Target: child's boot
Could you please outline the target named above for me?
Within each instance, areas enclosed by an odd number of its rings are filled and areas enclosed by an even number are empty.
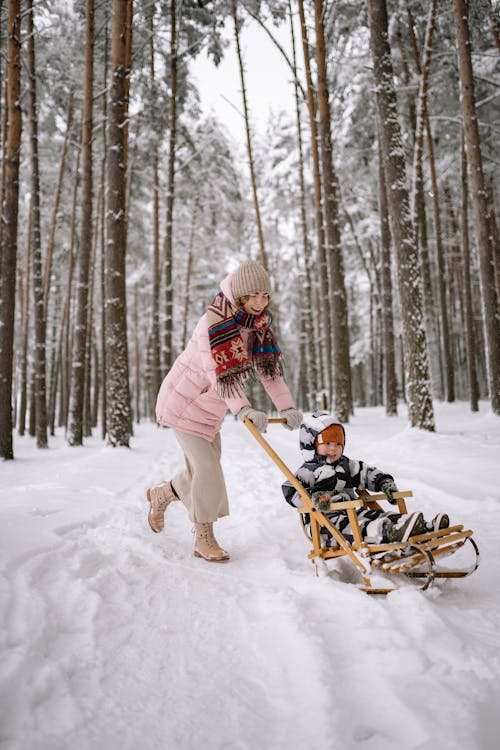
[[[220,562],[229,560],[229,554],[219,546],[214,536],[212,523],[194,523],[195,532],[194,553],[194,557],[200,557],[208,561]]]
[[[157,486],[147,489],[147,498],[150,504],[148,516],[148,521],[151,528],[155,533],[161,532],[164,527],[164,514],[166,509],[170,503],[178,499],[174,492],[170,482],[165,482]]]
[[[396,523],[393,523],[392,527],[388,532],[388,538],[390,542],[406,542],[411,536],[420,534],[426,532],[426,524],[422,513],[418,512],[402,516],[400,521]]]
[[[428,531],[436,531],[440,529],[449,528],[449,516],[445,513],[439,513],[431,521],[426,524]]]

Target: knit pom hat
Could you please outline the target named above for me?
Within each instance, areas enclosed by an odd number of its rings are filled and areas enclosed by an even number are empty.
[[[339,424],[332,424],[325,429],[320,433],[318,435],[316,439],[316,444],[330,443],[336,443],[344,448],[345,442],[345,435],[343,427]]]
[[[242,263],[233,273],[231,277],[231,290],[235,299],[248,295],[263,292],[271,292],[271,287],[270,280],[267,272],[262,265],[255,261],[250,260]]]

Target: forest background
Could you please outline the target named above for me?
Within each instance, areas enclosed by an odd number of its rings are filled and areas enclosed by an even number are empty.
[[[0,0],[1,181],[0,346],[0,457],[13,458],[12,430],[33,435],[41,449],[58,426],[64,428],[70,445],[80,445],[96,426],[111,445],[128,445],[134,421],[153,417],[157,388],[227,271],[249,256],[263,262],[273,278],[275,323],[286,358],[287,378],[300,409],[327,406],[346,422],[356,406],[384,404],[387,415],[396,414],[398,399],[406,400],[410,425],[434,430],[433,400],[467,399],[475,412],[480,398],[489,399],[493,413],[500,415],[500,244],[497,224],[500,38],[499,5],[488,0],[333,0],[257,2],[253,0],[87,1]],[[259,24],[274,43],[290,73],[290,108],[272,115],[264,133],[255,131],[245,77],[259,51],[242,49],[241,34],[247,24]],[[232,40],[237,52],[245,158],[215,111],[204,115],[191,63],[204,53],[218,65]],[[251,398],[260,408],[270,408],[257,390]],[[276,29],[290,33],[286,48],[276,37]]]

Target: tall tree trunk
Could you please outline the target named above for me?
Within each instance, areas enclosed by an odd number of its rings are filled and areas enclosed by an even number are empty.
[[[141,400],[141,342],[139,321],[140,317],[139,312],[139,303],[138,284],[134,283],[133,308],[134,343],[134,413],[135,422],[140,424],[141,416],[141,408],[140,404]]]
[[[171,0],[170,7],[170,22],[171,26],[170,49],[170,77],[169,142],[165,233],[164,248],[165,310],[163,356],[162,355],[164,370],[170,369],[173,361],[173,256],[173,216],[175,193],[175,168],[177,129],[177,92],[178,62],[177,15],[176,0]]]
[[[2,247],[3,237],[3,211],[5,183],[5,152],[7,133],[8,118],[7,95],[7,79],[5,82],[5,97],[2,101],[2,93],[4,81],[2,74],[4,65],[0,65],[0,149],[3,157],[1,161],[0,176],[0,248]],[[3,0],[0,0],[0,38],[4,39],[4,31],[2,22],[3,18]],[[2,266],[2,258],[0,252],[0,282],[1,284]]]
[[[88,315],[87,320],[87,332],[85,356],[84,395],[83,426],[83,433],[84,437],[90,437],[92,434],[92,428],[93,424],[92,417],[92,356],[94,349],[94,297],[95,271],[97,259],[97,248],[99,233],[99,215],[98,211],[101,204],[101,197],[103,186],[101,185],[98,192],[97,205],[98,208],[95,223],[95,228],[92,240],[91,256],[89,264],[89,290],[87,311]]]
[[[333,341],[333,370],[334,412],[343,423],[348,421],[352,406],[349,357],[349,337],[347,315],[347,299],[345,288],[342,252],[339,225],[337,188],[337,178],[334,170],[332,150],[331,127],[323,20],[324,7],[323,0],[315,0],[316,60],[318,80],[318,93],[319,131],[321,154],[322,179],[326,232],[330,265],[330,289],[333,299],[332,309]]]
[[[497,300],[497,304],[500,304],[500,238],[495,208],[495,201],[493,181],[493,177],[492,175],[488,191],[488,200],[489,222],[493,261],[495,272],[495,284]]]
[[[86,29],[84,94],[82,124],[82,201],[81,234],[78,261],[79,268],[72,355],[72,367],[70,397],[68,435],[68,443],[73,446],[82,445],[84,430],[83,420],[84,416],[84,405],[89,292],[89,272],[92,247],[93,197],[92,170],[93,89],[94,27],[94,0],[86,0]]]
[[[471,264],[469,238],[468,193],[467,160],[464,139],[464,134],[462,129],[461,168],[461,217],[462,231],[463,277],[465,304],[465,332],[467,351],[467,361],[469,381],[469,395],[471,411],[475,412],[479,411],[479,389],[476,362],[476,346],[474,332],[474,316],[471,277]]]
[[[59,171],[55,189],[54,199],[49,227],[45,256],[44,289],[44,302],[47,315],[50,284],[52,269],[52,262],[56,228],[57,224],[57,217],[59,209],[63,180],[66,167],[67,149],[73,125],[73,114],[74,110],[73,97],[72,90],[69,95],[65,136],[61,153]]]
[[[433,146],[427,109],[427,100],[428,84],[435,19],[436,2],[433,0],[429,8],[424,49],[424,61],[422,66],[415,30],[414,18],[409,8],[407,8],[408,30],[416,70],[420,80],[419,92],[417,100],[417,114],[415,118],[415,136],[413,162],[413,183],[411,196],[413,224],[416,243],[419,250],[421,269],[425,327],[430,360],[430,372],[433,394],[441,400],[444,396],[444,378],[437,312],[431,274],[431,261],[429,252],[423,168],[424,138],[424,130],[427,129],[430,162],[433,163]],[[435,230],[440,242],[440,231]],[[406,87],[410,88],[408,76]],[[403,55],[403,46],[400,47]]]
[[[432,189],[437,266],[438,274],[438,291],[441,327],[441,346],[446,388],[446,401],[451,402],[455,400],[454,371],[452,361],[449,330],[449,319],[446,301],[446,273],[444,259],[440,210],[439,192],[434,154],[434,146],[427,105],[428,97],[428,82],[433,43],[433,35],[435,26],[436,0],[431,0],[429,7],[425,39],[423,61],[420,65],[420,55],[415,44],[415,53],[417,68],[421,78],[418,100],[416,132],[415,137],[414,172],[414,180],[419,179],[421,183],[418,190],[423,191],[422,178],[422,160],[424,127],[426,131]],[[418,225],[414,217],[414,228]],[[413,18],[410,26],[413,30]]]
[[[22,120],[20,97],[21,85],[21,59],[20,55],[21,21],[20,0],[9,0],[8,11],[7,82],[7,97],[6,106],[9,124],[4,158],[6,171],[3,218],[2,257],[0,307],[0,325],[2,332],[0,339],[0,457],[6,460],[14,459],[12,436],[12,392],[13,346],[15,310],[19,190],[19,172]]]
[[[331,316],[330,297],[328,293],[328,267],[325,244],[325,235],[323,215],[323,201],[321,183],[321,176],[317,119],[316,94],[312,77],[310,48],[303,0],[298,0],[303,52],[307,89],[307,101],[311,139],[311,150],[313,166],[313,176],[315,219],[321,293],[322,301],[321,314],[317,317],[319,333],[316,360],[319,365],[320,359],[326,359],[325,366],[318,368],[320,374],[327,372],[325,377],[318,377],[318,387],[326,388],[331,399],[333,378],[332,343],[329,327]]]
[[[107,373],[107,413],[108,441],[113,446],[128,446],[131,430],[131,421],[126,310],[126,230],[125,207],[126,193],[125,132],[127,128],[126,119],[126,79],[130,73],[130,61],[127,57],[127,6],[122,0],[113,0],[110,94],[108,117],[108,176],[106,294],[106,341],[107,361],[112,364]]]
[[[391,252],[391,241],[389,213],[386,182],[380,138],[380,133],[378,130],[379,199],[380,233],[380,264],[382,319],[384,398],[386,416],[397,416],[397,387],[393,307],[393,298]]]
[[[231,0],[231,10],[233,19],[235,40],[238,60],[243,102],[245,125],[247,153],[248,156],[253,200],[256,220],[260,255],[260,259],[263,266],[269,270],[269,264],[265,246],[261,218],[258,196],[254,162],[253,155],[246,90],[243,61],[240,47],[239,24],[237,16],[237,0]]]
[[[150,68],[151,104],[150,125],[152,136],[152,153],[153,223],[152,232],[153,236],[152,285],[150,367],[151,377],[151,388],[157,395],[161,382],[162,376],[161,361],[160,325],[160,284],[161,280],[160,261],[159,195],[159,157],[156,110],[157,106],[156,96],[154,18],[156,3],[152,2],[149,10],[148,23],[150,39]]]
[[[38,142],[38,107],[37,103],[35,42],[32,0],[27,0],[28,63],[29,79],[29,118],[31,169],[32,248],[31,254],[32,262],[32,277],[34,312],[33,318],[34,328],[34,358],[36,413],[36,440],[38,448],[46,448],[48,444],[47,431],[46,376],[46,326],[41,245],[40,216],[40,192]]]
[[[18,419],[18,431],[20,436],[24,436],[26,427],[27,396],[28,390],[28,358],[29,324],[30,278],[31,256],[31,239],[32,235],[31,224],[32,211],[30,206],[28,213],[28,224],[26,237],[25,278],[24,296],[23,296],[21,322],[22,332],[21,348],[19,408]]]
[[[423,326],[422,303],[417,249],[412,225],[403,148],[398,116],[390,47],[388,37],[387,9],[385,0],[367,0],[370,23],[370,43],[374,68],[377,106],[388,194],[392,233],[397,253],[398,282],[402,322],[406,388],[408,414],[411,425],[434,431],[434,418],[430,388],[425,331]]]
[[[68,256],[68,271],[66,291],[67,309],[67,321],[64,331],[63,346],[61,362],[61,391],[59,424],[67,429],[69,414],[70,384],[71,378],[71,329],[73,290],[73,281],[76,258],[75,241],[77,217],[77,208],[81,151],[81,140],[76,149],[73,181]]]
[[[102,202],[100,207],[101,219],[100,250],[100,285],[101,313],[101,338],[100,342],[101,348],[100,366],[101,394],[101,434],[103,441],[107,434],[107,366],[106,343],[106,217],[107,213],[106,204],[107,145],[107,127],[102,127],[102,148],[103,158],[101,162],[101,184],[103,188],[102,195]],[[109,43],[109,12],[106,7],[105,14],[103,53],[103,91],[106,91],[107,86]],[[102,101],[102,122],[107,123],[107,95],[104,95]]]
[[[478,121],[476,111],[468,16],[469,3],[465,0],[455,0],[454,6],[457,42],[457,48],[461,95],[460,97],[468,162],[470,173],[470,184],[475,231],[479,257],[481,288],[489,392],[493,414],[500,415],[500,317],[498,313],[495,283],[495,272],[489,236],[489,217],[487,199],[487,188],[484,177]]]
[[[305,280],[304,287],[306,304],[301,308],[301,335],[305,337],[304,348],[305,371],[304,376],[307,386],[307,400],[303,402],[307,409],[314,410],[316,395],[319,388],[318,365],[313,317],[314,313],[312,282],[312,272],[313,262],[306,207],[306,190],[304,170],[304,155],[299,90],[297,78],[297,63],[292,8],[289,0],[289,10],[291,37],[292,42],[295,101],[295,108],[297,127],[297,139],[299,159],[300,218],[303,252],[302,266],[304,270]],[[297,259],[297,267],[300,273],[301,265]]]

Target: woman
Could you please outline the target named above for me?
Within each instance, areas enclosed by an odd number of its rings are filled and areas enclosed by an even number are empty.
[[[170,480],[148,490],[147,495],[150,505],[148,520],[153,532],[163,531],[165,510],[172,501],[182,500],[195,529],[194,555],[208,561],[222,562],[230,557],[218,544],[213,533],[213,522],[229,513],[227,493],[220,460],[221,454],[220,428],[227,409],[241,419],[247,416],[259,431],[265,432],[268,418],[264,412],[253,409],[243,390],[248,379],[257,375],[289,429],[298,429],[303,415],[298,412],[282,374],[282,355],[271,330],[272,316],[268,308],[270,297],[270,281],[266,270],[257,262],[247,260],[221,282],[220,291],[199,321],[186,348],[178,357],[161,385],[156,406],[156,415],[159,423],[174,429],[176,438],[184,453],[185,467]]]

